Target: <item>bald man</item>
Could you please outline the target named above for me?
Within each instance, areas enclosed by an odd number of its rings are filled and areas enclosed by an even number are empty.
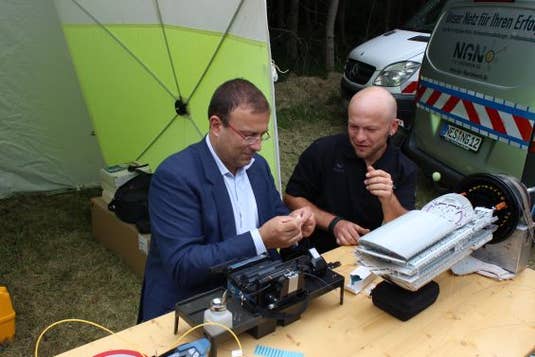
[[[360,237],[368,232],[414,208],[417,167],[398,148],[391,144],[389,138],[396,133],[398,126],[396,101],[390,93],[381,87],[369,87],[358,92],[352,98],[348,107],[347,133],[320,138],[311,144],[302,154],[287,185],[283,201],[292,209],[308,206],[312,208],[316,221],[316,230],[305,244],[315,246],[322,253],[342,245],[356,245]]]

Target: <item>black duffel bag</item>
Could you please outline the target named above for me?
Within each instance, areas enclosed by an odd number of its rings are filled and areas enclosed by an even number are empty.
[[[139,174],[120,186],[115,193],[113,200],[108,204],[108,209],[114,212],[118,218],[125,222],[135,224],[140,233],[150,233],[150,225],[148,205],[148,195],[152,174],[140,171]]]

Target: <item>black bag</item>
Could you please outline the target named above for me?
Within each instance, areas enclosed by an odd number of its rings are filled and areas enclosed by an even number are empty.
[[[148,205],[148,195],[152,174],[140,171],[138,175],[134,177],[118,188],[113,199],[108,205],[108,209],[114,212],[118,218],[125,222],[135,224],[140,233],[150,233],[150,225]]]
[[[373,304],[388,313],[402,321],[408,320],[434,303],[438,296],[439,292],[439,286],[436,282],[432,281],[423,286],[418,290],[413,292],[402,288],[386,281],[382,281],[371,291],[372,300]]]

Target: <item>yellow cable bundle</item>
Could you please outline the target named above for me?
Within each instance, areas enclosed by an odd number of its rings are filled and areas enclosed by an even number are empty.
[[[107,332],[112,335],[116,335],[117,334],[103,326],[93,322],[87,320],[79,319],[64,319],[53,323],[46,327],[40,334],[36,342],[34,353],[34,357],[38,357],[39,347],[42,338],[47,331],[60,324],[69,322],[73,322],[84,323],[94,326],[103,330]],[[214,322],[206,322],[191,328],[181,335],[177,340],[168,350],[171,350],[177,347],[180,343],[182,339],[195,330],[201,327],[208,325],[214,325],[223,328],[229,332],[233,336],[237,343],[239,347],[240,351],[243,351],[242,346],[236,334],[228,327],[224,325]],[[117,336],[122,340],[128,345],[134,345],[133,343]],[[144,356],[147,356],[140,352],[138,352],[142,349],[138,348],[134,350]]]

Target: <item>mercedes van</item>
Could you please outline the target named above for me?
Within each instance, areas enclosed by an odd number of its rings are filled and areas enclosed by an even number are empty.
[[[392,30],[365,42],[354,48],[349,54],[345,64],[343,76],[341,80],[341,94],[347,101],[358,91],[369,86],[383,86],[394,95],[398,104],[398,116],[403,122],[403,126],[409,128],[414,115],[415,105],[414,101],[416,92],[418,75],[424,52],[431,33],[438,18],[446,2],[445,0],[430,0],[400,29]]]
[[[433,32],[424,56],[416,97],[417,108],[413,127],[404,148],[406,153],[421,166],[424,172],[445,187],[453,187],[465,175],[482,172],[506,174],[517,177],[529,187],[535,186],[535,148],[534,135],[535,111],[535,1],[505,1],[449,0]]]

